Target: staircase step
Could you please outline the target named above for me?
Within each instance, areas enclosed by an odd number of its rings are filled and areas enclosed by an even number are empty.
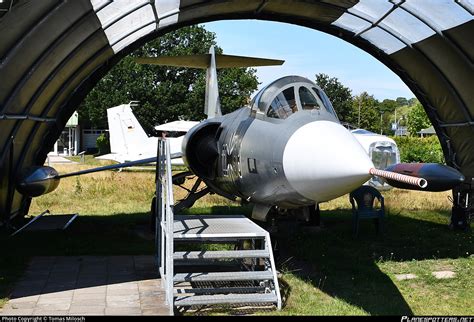
[[[227,271],[238,270],[240,264],[236,261],[239,259],[235,259],[223,261],[224,260],[217,261],[217,259],[197,259],[193,260],[183,259],[174,260],[175,267],[193,267],[200,266],[217,267],[220,269],[209,269],[211,268],[202,269],[200,270],[213,271]]]
[[[277,296],[273,293],[254,293],[252,294],[230,294],[208,295],[198,295],[182,297],[176,297],[174,304],[176,306],[185,306],[200,305],[223,304],[228,304],[259,303],[277,303]]]
[[[255,271],[221,272],[210,272],[188,273],[181,273],[175,274],[174,278],[174,282],[182,282],[215,281],[228,281],[261,280],[268,280],[273,279],[273,273],[269,270],[264,271]]]
[[[197,216],[191,215],[176,215],[174,218],[174,239],[201,238],[257,238],[264,238],[269,233],[254,223],[249,219],[242,215],[201,215]]]
[[[182,296],[186,294],[204,294],[204,293],[208,294],[237,293],[253,293],[264,292],[266,288],[262,286],[245,286],[247,287],[241,286],[243,287],[225,287],[203,288],[175,288],[174,293],[178,296]]]
[[[174,254],[174,260],[188,260],[211,259],[215,259],[238,258],[269,258],[270,256],[268,250],[230,250],[226,251],[198,251],[176,252]]]

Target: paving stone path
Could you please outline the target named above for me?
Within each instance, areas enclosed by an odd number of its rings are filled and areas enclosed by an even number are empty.
[[[395,275],[396,279],[400,281],[405,280],[413,279],[417,278],[417,275],[409,273],[410,274],[397,274]]]
[[[436,272],[432,272],[432,274],[435,278],[440,279],[445,279],[454,278],[455,276],[455,272],[451,271],[434,271]]]
[[[169,315],[169,310],[165,304],[165,296],[157,274],[153,256],[73,256],[69,257],[34,257],[23,277],[15,286],[9,300],[0,311],[0,315]]]
[[[456,275],[456,273],[452,271],[434,271],[436,272],[432,272],[432,274],[435,278],[440,279],[447,279],[454,278]],[[415,279],[417,278],[417,275],[413,274],[409,273],[411,274],[397,274],[396,273],[395,278],[400,281],[404,280]]]

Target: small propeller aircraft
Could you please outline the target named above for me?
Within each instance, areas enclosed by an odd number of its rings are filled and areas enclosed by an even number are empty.
[[[316,215],[319,203],[328,201],[353,191],[376,174],[394,187],[429,191],[449,190],[463,182],[464,176],[453,168],[438,164],[395,164],[384,170],[376,169],[366,151],[352,133],[342,126],[330,101],[322,89],[308,79],[297,76],[287,76],[274,81],[262,89],[248,105],[226,115],[221,114],[217,77],[217,69],[222,68],[279,65],[284,61],[216,54],[212,46],[209,54],[186,56],[147,58],[138,58],[137,63],[207,69],[205,111],[207,119],[192,127],[183,137],[181,152],[172,153],[172,158],[182,158],[190,171],[175,175],[172,182],[181,184],[188,175],[195,174],[208,187],[202,191],[193,190],[185,200],[175,206],[175,210],[192,206],[195,201],[207,193],[215,193],[230,199],[239,199],[254,204],[252,218],[266,221],[271,210],[292,212],[302,216],[308,221]],[[60,175],[52,168],[43,166],[25,169],[17,179],[17,190],[25,195],[33,197],[53,191],[61,178],[117,168],[127,167],[156,161],[156,156],[119,164]]]

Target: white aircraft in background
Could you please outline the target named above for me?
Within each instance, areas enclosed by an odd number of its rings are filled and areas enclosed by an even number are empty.
[[[133,113],[132,109],[133,103],[129,103],[107,109],[107,112],[111,153],[97,157],[97,159],[106,160],[112,160],[120,163],[139,160],[156,156],[158,137],[149,137],[144,130]],[[160,132],[167,132],[166,137],[169,138],[170,146],[170,153],[181,153],[181,148],[183,137],[192,127],[200,122],[194,121],[188,121],[180,120],[156,126],[155,129]],[[172,159],[172,165],[184,165],[182,158]]]
[[[400,153],[396,143],[393,139],[383,135],[377,134],[367,130],[358,128],[350,131],[352,133],[366,151],[373,163],[376,169],[385,169],[392,165],[400,163]],[[387,182],[376,176],[374,176],[364,184],[372,186],[380,190],[388,190],[392,188]]]

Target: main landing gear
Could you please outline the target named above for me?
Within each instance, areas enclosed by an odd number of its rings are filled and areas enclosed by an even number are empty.
[[[173,175],[172,180],[173,184],[188,192],[185,198],[178,201],[174,206],[174,212],[175,214],[185,209],[188,209],[192,207],[196,201],[208,194],[210,191],[209,186],[201,187],[203,183],[202,179],[198,178],[196,180],[192,187],[189,190],[185,185],[187,180],[195,179],[195,175],[190,171],[186,171]],[[150,229],[155,232],[156,218],[155,209],[156,199],[156,195],[152,198],[151,207]]]

